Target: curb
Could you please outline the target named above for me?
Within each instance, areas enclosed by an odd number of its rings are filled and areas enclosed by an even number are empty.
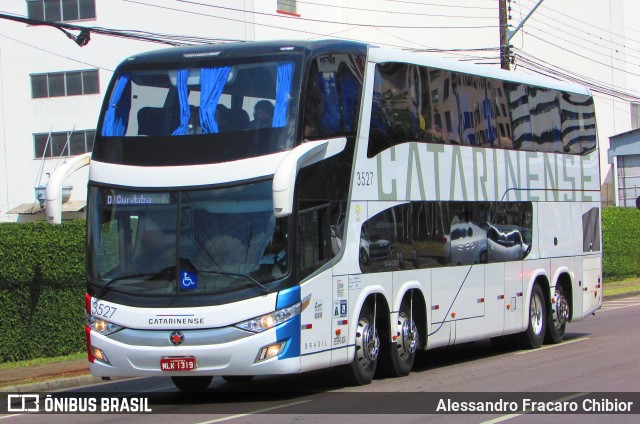
[[[4,386],[0,387],[0,391],[5,392],[17,393],[36,392],[45,392],[71,388],[76,388],[81,386],[85,386],[102,382],[101,378],[89,374],[63,378],[54,378],[46,380],[29,383],[21,383],[11,386]]]
[[[640,295],[640,291],[631,291],[633,292],[628,292],[614,295],[604,296],[603,295],[603,300],[609,300],[623,298],[636,296]]]

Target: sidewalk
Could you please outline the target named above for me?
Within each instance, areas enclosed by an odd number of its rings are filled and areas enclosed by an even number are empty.
[[[25,392],[32,392],[49,391],[98,383],[101,379],[90,375],[89,368],[89,361],[85,358],[72,360],[62,361],[45,364],[19,368],[4,369],[0,370],[0,392],[12,392],[16,393]]]

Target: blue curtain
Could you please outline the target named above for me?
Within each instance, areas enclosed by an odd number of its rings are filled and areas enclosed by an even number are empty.
[[[341,78],[341,96],[342,100],[343,128],[345,132],[355,132],[355,120],[359,117],[355,116],[356,109],[356,104],[358,100],[358,96],[359,82],[351,72],[344,72]]]
[[[201,89],[200,112],[200,120],[203,133],[219,133],[218,123],[215,118],[215,114],[218,103],[230,72],[231,67],[221,67],[217,68],[201,68]]]
[[[272,124],[273,128],[286,126],[287,120],[287,111],[290,98],[292,74],[293,72],[293,65],[290,63],[286,63],[278,65],[277,76],[277,84],[275,109]]]
[[[129,94],[131,89],[129,84],[130,80],[130,74],[124,72],[117,80],[116,84],[109,102],[109,105],[104,119],[102,131],[102,136],[123,136],[127,130],[130,109],[131,105],[131,98],[130,94],[122,96],[126,89]]]
[[[188,85],[189,69],[182,69],[178,71],[177,80],[177,86],[180,111],[180,124],[178,128],[173,131],[172,135],[183,135],[187,133],[189,123],[190,113],[188,101]]]
[[[321,119],[321,123],[327,134],[333,134],[339,132],[341,128],[341,120],[340,101],[335,74],[331,73],[329,77],[325,78],[321,73],[319,76],[323,89],[323,114]]]

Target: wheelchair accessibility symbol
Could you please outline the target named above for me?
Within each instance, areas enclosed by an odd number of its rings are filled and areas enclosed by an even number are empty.
[[[197,289],[197,274],[193,272],[185,271],[183,271],[181,275],[181,279],[180,284],[181,289],[189,290],[190,289]]]

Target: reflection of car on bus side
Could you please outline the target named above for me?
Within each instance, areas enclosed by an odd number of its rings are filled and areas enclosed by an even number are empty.
[[[494,262],[521,260],[527,255],[530,249],[530,244],[525,242],[525,238],[520,227],[513,225],[491,225],[487,231],[488,255],[489,261]]]
[[[385,259],[391,255],[393,249],[389,240],[375,237],[370,237],[366,225],[363,225],[360,238],[360,255],[359,259],[361,263],[368,264],[372,261],[377,260]]]
[[[470,264],[477,263],[487,263],[487,235],[485,230],[476,224],[469,222],[459,222],[451,225],[450,233],[444,236],[444,254],[446,261],[454,265]]]

